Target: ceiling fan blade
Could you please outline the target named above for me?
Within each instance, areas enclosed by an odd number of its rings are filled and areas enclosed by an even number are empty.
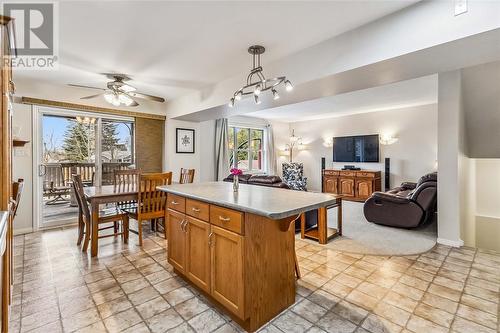
[[[134,102],[128,106],[135,107],[139,105],[139,103],[138,103],[134,100]]]
[[[68,86],[76,87],[81,88],[94,89],[99,90],[103,90],[103,91],[107,89],[101,88],[88,86],[75,84],[68,84]]]
[[[79,98],[81,99],[90,99],[98,97],[102,95],[102,93],[97,94],[83,97]]]
[[[129,95],[136,98],[140,98],[158,102],[165,102],[165,99],[161,97],[154,96],[136,92],[128,92]]]

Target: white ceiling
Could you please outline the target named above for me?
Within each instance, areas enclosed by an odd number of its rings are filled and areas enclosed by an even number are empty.
[[[294,104],[290,104],[278,107],[245,114],[249,116],[284,122],[293,122],[329,118],[343,116],[352,114],[382,111],[394,109],[401,109],[414,106],[432,104],[437,103],[438,87],[437,75],[432,75],[419,78],[352,92],[327,97]]]
[[[250,44],[259,43],[266,47],[267,51],[263,58],[263,65],[286,56],[401,9],[419,1],[415,0],[388,1],[230,1],[223,2],[203,1],[62,1],[59,5],[59,49],[60,69],[56,71],[17,71],[15,75],[19,85],[32,80],[54,84],[72,83],[103,86],[108,79],[96,73],[111,72],[126,73],[135,80],[131,82],[142,92],[159,95],[170,99],[238,74],[245,75],[251,64],[251,59],[246,50]],[[88,90],[81,90],[82,96],[90,94]]]

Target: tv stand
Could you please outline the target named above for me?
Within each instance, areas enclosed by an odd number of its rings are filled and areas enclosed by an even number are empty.
[[[343,200],[358,201],[363,202],[370,197],[373,192],[377,191],[381,191],[381,171],[361,170],[344,170],[326,169],[322,171],[322,192],[343,195]]]

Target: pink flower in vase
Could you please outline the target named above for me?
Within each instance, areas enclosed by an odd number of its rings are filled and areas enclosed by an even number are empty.
[[[230,171],[231,174],[235,176],[242,175],[243,173],[244,172],[240,169],[234,168],[233,167]]]

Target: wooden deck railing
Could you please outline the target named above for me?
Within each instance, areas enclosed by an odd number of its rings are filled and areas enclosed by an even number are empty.
[[[83,182],[89,183],[93,184],[95,179],[95,163],[85,163],[65,162],[63,163],[48,163],[44,164],[45,167],[44,184],[49,184],[52,182],[53,186],[63,186],[68,184],[71,179],[71,174],[80,174]],[[102,163],[102,184],[104,185],[113,184],[113,171],[126,169],[133,163],[124,163],[121,162],[117,163]]]

